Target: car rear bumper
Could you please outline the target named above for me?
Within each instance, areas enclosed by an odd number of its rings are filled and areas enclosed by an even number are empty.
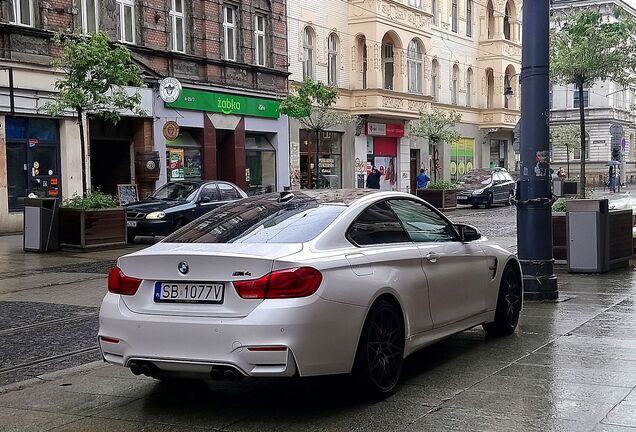
[[[326,300],[317,296],[301,299],[265,300],[245,318],[216,318],[138,314],[129,310],[118,295],[108,293],[104,299],[100,312],[99,344],[105,361],[128,367],[133,360],[148,361],[163,371],[204,374],[209,374],[213,366],[231,366],[247,376],[290,376],[298,373],[304,376],[346,373],[351,370],[366,308]]]
[[[171,234],[172,230],[172,222],[169,220],[140,220],[136,221],[128,221],[131,222],[135,222],[135,227],[128,226],[128,237],[131,238],[137,236],[160,236],[162,237]]]

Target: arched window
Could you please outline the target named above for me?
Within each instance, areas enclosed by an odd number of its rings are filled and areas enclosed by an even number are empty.
[[[423,50],[420,42],[414,39],[409,44],[407,53],[408,71],[407,69],[408,77],[408,91],[414,93],[422,93],[422,64]]]
[[[314,41],[315,39],[313,29],[307,26],[304,30],[303,39],[303,79],[313,78],[314,68]]]
[[[513,79],[516,74],[516,72],[513,66],[509,65],[505,70],[504,79],[504,89],[505,91],[509,89],[512,90],[512,96],[505,96],[504,101],[504,108],[517,109],[516,104],[517,98],[516,100],[517,91],[513,87]]]
[[[452,104],[457,105],[458,103],[459,78],[459,68],[457,64],[454,64],[452,70],[452,89],[451,100]]]
[[[439,69],[439,64],[437,60],[433,60],[431,68],[431,96],[434,101],[438,101]]]
[[[395,77],[395,54],[396,42],[393,36],[387,33],[382,40],[382,59],[384,84],[383,88],[387,90],[395,90],[395,85],[394,79]]]
[[[337,35],[335,33],[331,33],[328,38],[328,84],[332,86],[338,86],[337,68],[338,68],[337,62],[337,58],[339,43]]]
[[[357,47],[358,55],[357,60],[359,63],[359,71],[361,75],[361,80],[362,88],[365,89],[367,88],[367,82],[368,60],[368,50],[366,41],[366,37],[364,35],[360,35],[357,39]]]
[[[467,108],[472,106],[472,102],[473,80],[473,72],[471,68],[470,67],[467,71],[466,80],[466,104]]]
[[[451,27],[453,32],[457,33],[458,31],[458,0],[452,0],[452,4],[451,15],[452,26]]]
[[[511,33],[510,12],[510,8],[509,3],[506,3],[505,9],[504,22],[504,36],[506,40],[510,40],[511,38]]]
[[[487,93],[487,108],[489,109],[493,108],[494,104],[494,77],[493,70],[491,69],[487,69],[486,71]]]
[[[488,38],[491,39],[494,37],[495,33],[495,28],[494,7],[492,1],[493,0],[489,0],[487,6],[487,22]]]

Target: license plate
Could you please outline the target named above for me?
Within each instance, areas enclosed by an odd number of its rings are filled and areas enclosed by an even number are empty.
[[[457,196],[457,200],[460,201],[464,201],[468,199],[468,197],[462,196]]]
[[[184,283],[162,282],[156,282],[154,292],[154,302],[161,302],[199,303],[222,304],[224,297],[224,283]]]
[[[131,228],[136,228],[137,226],[137,221],[127,221],[127,226]]]

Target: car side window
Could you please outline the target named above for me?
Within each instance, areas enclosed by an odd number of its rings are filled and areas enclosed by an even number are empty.
[[[509,182],[514,182],[514,181],[510,174],[506,173],[503,174],[505,180]]]
[[[505,177],[500,173],[495,173],[494,176],[495,183],[498,184],[505,182]]]
[[[423,204],[412,200],[404,199],[388,201],[391,207],[401,222],[413,242],[448,242],[457,241],[457,235],[454,228],[436,212]]]
[[[210,203],[211,202],[215,202],[219,200],[219,197],[217,188],[216,184],[208,184],[203,187],[200,193],[199,198],[200,201],[204,199],[204,198],[208,198]]]
[[[218,187],[220,192],[220,201],[228,201],[240,199],[241,197],[237,190],[232,186],[228,184],[222,183],[218,183]]]
[[[381,202],[371,206],[362,212],[348,230],[347,234],[347,238],[355,244],[361,246],[397,243],[410,242],[410,239],[394,213],[386,202]]]

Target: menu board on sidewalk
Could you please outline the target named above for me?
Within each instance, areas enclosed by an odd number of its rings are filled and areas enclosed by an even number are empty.
[[[118,195],[118,199],[121,206],[123,206],[139,201],[138,194],[137,186],[134,184],[117,184]]]

